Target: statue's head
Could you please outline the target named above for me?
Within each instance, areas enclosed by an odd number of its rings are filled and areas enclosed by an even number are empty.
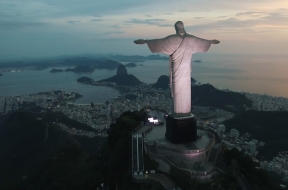
[[[176,33],[177,33],[182,35],[186,33],[185,28],[184,30],[184,25],[182,21],[177,21],[174,26],[176,31]]]

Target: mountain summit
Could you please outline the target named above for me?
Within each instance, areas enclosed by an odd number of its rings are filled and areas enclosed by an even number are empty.
[[[126,67],[122,64],[119,64],[116,75],[112,77],[98,81],[99,82],[110,82],[118,84],[116,85],[127,86],[132,86],[139,85],[144,82],[142,82],[137,78],[133,75],[132,74],[128,74]]]
[[[117,74],[115,75],[119,76],[123,76],[128,75],[127,69],[126,68],[123,64],[119,64],[117,71]]]

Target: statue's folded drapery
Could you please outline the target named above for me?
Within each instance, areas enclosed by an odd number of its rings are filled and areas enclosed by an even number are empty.
[[[186,33],[183,37],[178,34],[167,36],[166,38],[160,39],[148,40],[146,41],[151,52],[156,53],[164,53],[170,55],[170,80],[171,94],[173,98],[173,111],[175,116],[187,116],[191,114],[191,74],[192,70],[191,66],[192,54],[199,52],[207,52],[211,45],[211,41],[203,39],[190,35]]]

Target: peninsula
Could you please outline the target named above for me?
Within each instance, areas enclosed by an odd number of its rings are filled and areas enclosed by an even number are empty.
[[[81,83],[94,85],[98,85],[102,83],[102,85],[106,83],[115,83],[115,85],[122,86],[134,86],[142,84],[144,82],[142,82],[132,74],[128,74],[127,71],[126,67],[122,64],[121,63],[118,67],[116,75],[113,76],[109,78],[100,80],[101,81],[95,81],[92,79],[88,77],[84,76],[77,79],[77,82]]]
[[[63,72],[65,70],[59,69],[57,69],[53,68],[50,72],[50,73]]]
[[[111,82],[121,86],[132,86],[139,85],[144,82],[142,82],[137,78],[134,75],[130,74],[127,73],[127,70],[123,64],[120,64],[118,67],[116,75],[112,77],[98,81],[99,82]]]
[[[128,67],[132,68],[138,66],[137,64],[133,63],[132,63],[125,64],[125,67]]]

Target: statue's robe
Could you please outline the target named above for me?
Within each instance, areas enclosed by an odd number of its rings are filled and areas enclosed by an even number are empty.
[[[162,39],[147,40],[148,48],[154,53],[164,53],[169,55],[170,59],[170,82],[171,94],[173,98],[173,114],[176,116],[191,116],[191,74],[192,70],[191,66],[192,54],[199,52],[207,52],[211,45],[211,41],[203,39],[188,34],[184,34],[182,37],[180,34],[175,34]]]

